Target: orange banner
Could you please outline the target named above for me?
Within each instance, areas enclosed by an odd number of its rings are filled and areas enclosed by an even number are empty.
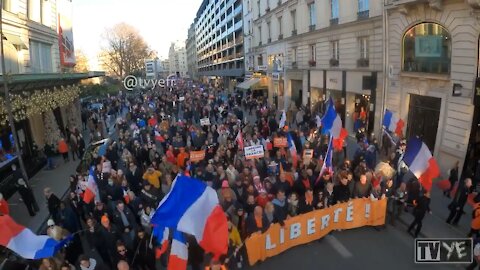
[[[283,137],[276,137],[278,138],[274,138],[274,147],[287,147],[288,145],[287,138]]]
[[[342,229],[342,230],[356,228],[364,226],[377,226],[385,224],[386,205],[387,199],[373,201],[370,199],[354,199],[347,203],[338,204],[326,209],[318,210],[308,213],[286,220],[284,228],[277,224],[272,224],[268,230],[264,233],[256,233],[249,237],[245,242],[250,265],[254,265],[255,263],[277,255],[293,247],[320,239],[333,230]]]
[[[205,157],[205,150],[200,150],[202,151],[191,151],[190,154],[190,160],[191,162],[195,162],[202,161]]]

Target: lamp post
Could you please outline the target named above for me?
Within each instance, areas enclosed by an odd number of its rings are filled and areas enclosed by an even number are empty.
[[[0,1],[0,58],[2,73],[4,91],[5,99],[5,105],[7,112],[8,116],[8,120],[10,127],[14,140],[14,144],[16,155],[19,161],[20,169],[26,184],[30,187],[28,182],[28,178],[19,145],[17,133],[15,126],[11,102],[11,97],[10,97],[8,85],[6,73],[6,68],[4,52],[4,46],[3,23],[3,1]],[[34,204],[37,209],[38,205],[34,197]]]

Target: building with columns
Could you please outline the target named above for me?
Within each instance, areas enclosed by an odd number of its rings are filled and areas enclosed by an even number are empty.
[[[480,108],[479,59],[480,16],[480,0],[455,0],[399,1],[389,0],[385,6],[386,28],[386,67],[387,71],[385,107],[399,114],[406,123],[406,137],[420,136],[431,150],[444,173],[453,166],[456,161],[460,161],[460,169],[465,173],[467,168],[473,172],[479,169],[478,162],[480,155],[480,133],[478,128]]]
[[[251,4],[253,20],[252,50],[246,54],[246,59],[253,59],[254,72],[265,74],[268,86],[267,100],[281,109],[290,109],[301,106],[309,106],[316,111],[323,111],[325,100],[332,96],[346,128],[352,135],[358,126],[355,120],[361,115],[366,115],[368,132],[380,132],[379,120],[381,115],[383,62],[382,29],[383,0],[357,0],[347,5],[346,1],[334,0],[253,0]]]

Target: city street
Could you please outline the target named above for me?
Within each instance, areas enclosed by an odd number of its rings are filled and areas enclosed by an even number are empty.
[[[397,225],[397,227],[388,226],[385,230],[378,231],[373,228],[368,227],[344,231],[335,232],[318,241],[291,249],[276,257],[267,259],[266,261],[251,268],[253,270],[286,269],[387,269],[395,270],[412,269],[463,269],[458,265],[419,265],[414,263],[414,238],[406,233],[406,227]]]

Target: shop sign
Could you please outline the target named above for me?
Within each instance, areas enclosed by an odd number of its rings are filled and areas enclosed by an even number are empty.
[[[272,79],[278,81],[280,78],[280,73],[276,72],[275,72],[273,73],[272,74]]]

